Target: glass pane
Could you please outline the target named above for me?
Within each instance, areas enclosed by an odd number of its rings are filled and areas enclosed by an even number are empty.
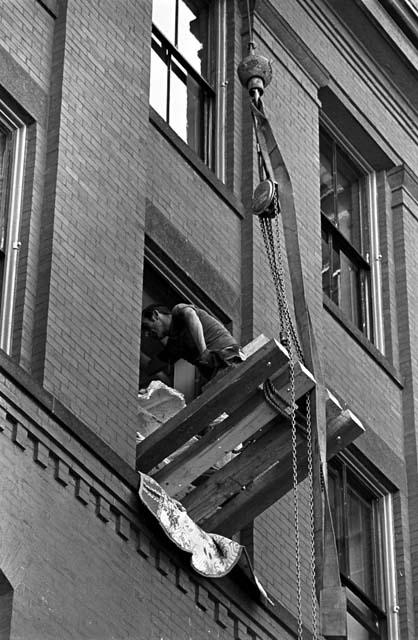
[[[340,262],[340,253],[333,248],[331,252],[332,259],[331,266],[330,293],[330,297],[333,302],[338,305],[341,305],[340,286],[341,267]]]
[[[348,631],[347,636],[348,640],[372,640],[379,637],[371,633],[353,617],[349,613],[347,616],[347,625]]]
[[[162,118],[167,119],[167,66],[162,57],[162,51],[160,47],[156,52],[157,45],[154,41],[151,53],[150,84],[150,104],[159,114]]]
[[[0,251],[5,251],[5,242],[7,222],[7,214],[9,207],[10,187],[11,175],[10,175],[12,164],[11,160],[12,152],[12,133],[0,124]],[[2,271],[2,266],[0,270]]]
[[[360,327],[359,298],[359,291],[358,268],[343,252],[340,252],[340,301],[339,303],[344,312],[356,326]]]
[[[326,139],[321,140],[320,169],[320,188],[321,212],[334,224],[336,224],[334,193],[333,183],[332,160],[332,150],[331,146]]]
[[[187,76],[180,66],[175,63],[173,63],[170,73],[170,93],[169,116],[168,122],[175,132],[187,143],[187,106],[188,102],[187,97]]]
[[[198,84],[189,75],[187,82],[187,136],[189,145],[193,148],[200,157],[202,157],[202,128],[204,127],[203,106],[203,92]]]
[[[152,23],[174,44],[175,42],[175,26],[176,4],[176,0],[153,0],[152,5]]]
[[[372,599],[375,597],[373,565],[373,539],[372,516],[372,509],[371,505],[363,500],[349,488],[348,495],[348,540],[349,562],[349,578],[358,586]]]
[[[324,231],[322,234],[322,288],[324,293],[329,297],[331,297],[330,280],[330,275],[331,265],[329,239],[326,233]]]
[[[362,189],[360,181],[361,175],[347,156],[337,149],[337,211],[338,227],[340,231],[355,247],[361,253],[361,219]]]
[[[178,27],[177,45],[180,52],[193,67],[197,70],[200,75],[207,77],[202,64],[203,50],[206,49],[206,56],[208,53],[208,30],[207,9],[205,9],[204,2],[197,10],[195,2],[187,2],[184,0],[179,0]]]
[[[340,475],[333,468],[328,468],[328,480],[329,500],[332,516],[338,554],[340,566],[340,570],[343,571],[345,566],[344,549],[344,527],[343,523],[344,517],[344,505]]]
[[[170,77],[170,92],[169,121],[170,125],[183,140],[204,160],[203,153],[203,129],[205,125],[205,119],[203,114],[204,100],[204,93],[199,84],[178,64],[173,62]]]

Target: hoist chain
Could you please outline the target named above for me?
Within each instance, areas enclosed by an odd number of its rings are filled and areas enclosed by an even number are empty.
[[[318,636],[317,603],[316,594],[316,567],[315,544],[315,524],[314,501],[314,488],[313,465],[313,448],[312,433],[311,402],[310,395],[308,392],[305,397],[306,399],[306,415],[307,437],[308,476],[309,488],[309,505],[311,560],[311,596],[313,640],[317,640]]]
[[[296,572],[298,640],[302,640],[303,636],[300,545],[299,520],[298,477],[297,444],[296,403],[294,350],[300,359],[302,352],[293,325],[287,301],[282,255],[280,243],[280,231],[278,223],[279,208],[276,185],[275,184],[273,199],[276,239],[274,235],[271,215],[259,216],[263,238],[275,288],[280,320],[280,341],[288,348],[289,360],[290,392],[290,408],[292,451],[293,497],[294,515]],[[268,381],[264,386],[265,398],[283,413],[279,400],[279,395],[272,382]]]
[[[260,216],[260,224],[265,247],[274,284],[278,308],[279,314],[279,318],[280,336],[281,342],[284,342],[284,315],[282,301],[282,289],[280,281],[279,271],[276,259],[276,255],[274,247],[274,243],[271,225],[271,218],[264,216]]]
[[[287,329],[290,334],[292,344],[300,361],[303,362],[303,353],[292,319],[289,308],[285,287],[285,281],[280,236],[280,232],[278,216],[278,209],[277,194],[275,191],[275,205],[277,212],[275,217],[277,253],[278,254],[279,276],[280,285],[282,290],[282,298],[284,310],[284,314],[286,319]]]
[[[291,415],[292,460],[293,488],[294,523],[295,533],[295,552],[296,570],[297,608],[298,640],[302,640],[303,636],[302,615],[301,573],[300,544],[299,519],[298,490],[298,471],[297,448],[297,431],[295,410],[293,409]],[[290,356],[289,363],[290,386],[291,392],[291,406],[294,407],[296,402],[295,393],[294,362],[292,356]]]
[[[264,383],[263,388],[266,400],[277,410],[291,419],[292,459],[293,491],[297,593],[297,612],[298,640],[303,639],[302,611],[301,566],[299,520],[297,437],[295,371],[295,363],[294,354],[299,361],[303,362],[303,352],[295,329],[287,300],[278,215],[280,210],[278,201],[277,186],[275,185],[273,197],[273,207],[275,226],[273,231],[272,218],[269,214],[259,216],[261,230],[275,289],[279,313],[280,331],[280,340],[288,350],[289,358],[290,393],[290,407],[282,400],[272,382],[268,380]],[[311,580],[312,623],[313,629],[313,640],[318,639],[317,608],[315,585],[316,568],[315,563],[315,539],[314,516],[313,487],[313,471],[311,417],[310,396],[306,393],[306,415],[307,437],[308,472],[310,491],[310,514]]]

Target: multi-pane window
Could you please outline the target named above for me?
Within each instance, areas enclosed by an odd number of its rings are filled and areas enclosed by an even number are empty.
[[[371,192],[373,185],[370,174],[344,150],[333,136],[325,131],[321,131],[320,140],[320,186],[322,229],[322,284],[325,295],[341,308],[342,312],[365,334],[369,340],[374,341],[374,334],[372,306],[372,273],[370,263],[370,229],[373,198]]]
[[[0,279],[1,295],[0,318],[0,348],[10,353],[11,349],[15,290],[16,270],[20,244],[19,239],[22,199],[24,162],[26,138],[26,128],[23,122],[18,118],[0,101]]]
[[[217,3],[203,0],[153,0],[151,65],[150,78],[150,104],[169,125],[200,157],[209,167],[214,168],[214,146],[216,94],[214,89],[217,64],[216,56],[218,33],[215,28]]]
[[[387,551],[393,544],[393,532],[387,502],[390,496],[379,491],[342,460],[337,460],[329,470],[330,503],[333,516],[342,582],[347,589],[348,601],[347,621],[348,625],[348,640],[388,640],[396,637],[388,632],[394,625],[387,610],[393,611],[394,605],[391,584],[394,574],[394,568],[391,562],[392,555]]]

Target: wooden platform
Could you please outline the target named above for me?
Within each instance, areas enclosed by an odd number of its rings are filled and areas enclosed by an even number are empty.
[[[291,444],[291,429],[288,415],[275,409],[266,401],[261,385],[268,378],[273,381],[285,409],[290,405],[289,357],[285,348],[275,340],[258,339],[248,351],[254,351],[247,361],[213,381],[202,394],[137,446],[137,469],[153,476],[170,495],[180,498],[192,518],[208,531],[230,535],[241,528],[285,494],[292,487]],[[363,432],[362,424],[348,409],[344,409],[330,393],[327,399],[327,433],[328,455],[332,456]],[[301,363],[295,363],[295,394],[297,407],[299,480],[307,476],[305,396],[315,385],[315,379]],[[227,462],[228,454],[238,447],[240,453]],[[192,438],[190,445],[179,454],[174,453]],[[162,462],[171,456],[173,460],[162,466]],[[227,417],[219,419],[226,412]]]

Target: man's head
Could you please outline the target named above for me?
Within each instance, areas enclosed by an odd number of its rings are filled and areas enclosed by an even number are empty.
[[[159,304],[151,304],[142,311],[142,329],[145,334],[161,340],[168,335],[170,330],[172,319],[171,311],[166,306]]]

